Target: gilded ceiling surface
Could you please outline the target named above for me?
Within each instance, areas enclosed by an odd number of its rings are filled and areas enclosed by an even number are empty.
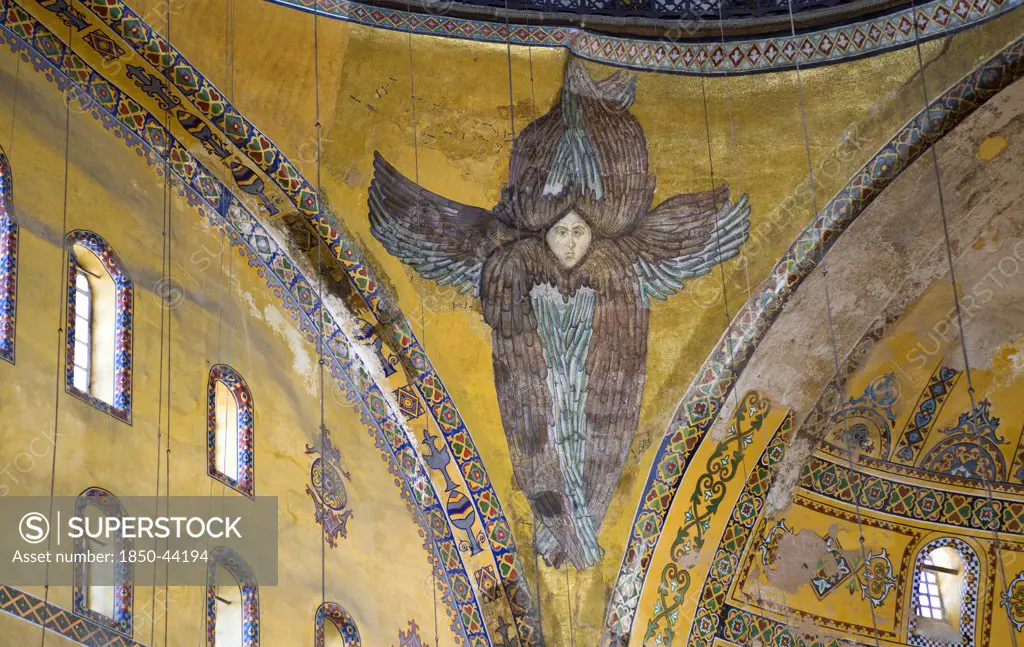
[[[312,13],[262,0],[167,5],[150,0],[87,0],[81,4],[3,0],[5,39],[28,43],[47,61],[45,30],[77,52],[81,65],[61,60],[58,68],[87,91],[72,98],[139,136],[138,150],[175,171],[179,186],[212,222],[224,225],[312,344],[327,327],[331,373],[369,426],[423,533],[431,589],[455,640],[465,645],[837,644],[849,632],[867,642],[869,626],[889,644],[907,644],[908,603],[892,591],[932,529],[876,506],[863,552],[853,531],[862,520],[859,500],[852,506],[818,472],[841,469],[842,450],[855,437],[858,464],[885,482],[935,488],[933,474],[965,497],[984,482],[1004,483],[1008,498],[1020,499],[1018,420],[1005,408],[1016,396],[1014,331],[997,330],[976,393],[968,394],[952,336],[901,377],[878,358],[894,356],[923,341],[950,299],[937,282],[945,270],[920,271],[920,287],[894,311],[897,270],[869,257],[872,241],[885,240],[885,256],[920,268],[939,261],[921,252],[907,236],[897,239],[867,237],[850,227],[894,182],[931,181],[924,173],[899,175],[943,136],[950,147],[1019,158],[1019,143],[986,143],[1009,122],[988,113],[986,126],[948,134],[972,112],[1019,78],[1024,16],[1009,4],[966,6],[960,19],[987,23],[898,43],[899,18],[875,17],[877,52],[820,27],[805,52],[798,34],[732,35],[743,56],[696,39],[661,42],[699,58],[663,75],[660,61],[584,45],[495,37],[439,37],[435,28],[408,25],[409,12],[386,8],[393,30],[350,16],[358,7],[333,3]],[[789,314],[825,292],[813,271],[825,258],[840,257],[846,281],[825,309]],[[921,205],[928,190],[872,207],[888,222],[976,204]],[[993,446],[984,456],[957,442],[964,411],[984,410]],[[914,441],[911,422],[938,379],[952,401]],[[939,179],[952,195],[983,191],[971,182],[981,171],[952,163]],[[816,576],[801,579],[785,571],[786,551],[807,558],[782,536],[804,537]],[[888,314],[869,359],[847,360],[878,313]],[[982,224],[957,239],[957,251],[989,244],[1006,246]],[[839,431],[826,384],[838,372],[848,377]],[[934,222],[919,233],[928,255],[944,243]],[[389,569],[389,555],[369,555],[384,578],[403,578]],[[922,33],[940,23],[940,2],[918,23]],[[837,311],[838,348],[834,357],[823,351]],[[1000,104],[1019,113],[1019,88]],[[990,208],[993,222],[1020,202]],[[756,501],[757,515],[741,518],[743,502]],[[100,79],[119,92],[107,105]],[[971,550],[997,552],[999,539]],[[834,642],[810,641],[827,628]]]

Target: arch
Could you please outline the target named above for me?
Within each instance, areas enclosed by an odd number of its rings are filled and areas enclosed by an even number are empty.
[[[133,624],[133,568],[130,562],[125,561],[114,564],[113,600],[111,614],[107,615],[96,610],[90,599],[90,566],[85,563],[76,563],[74,569],[73,608],[76,613],[128,636],[132,636]],[[94,507],[106,517],[125,517],[125,511],[119,500],[108,490],[98,487],[90,487],[83,491],[76,500],[75,515],[79,517],[85,517],[88,507]],[[133,549],[134,543],[131,539],[124,538],[118,530],[116,544],[112,549],[115,554]],[[84,554],[89,540],[84,536],[76,540],[74,550],[75,554]]]
[[[327,600],[317,609],[315,617],[315,647],[325,647],[325,619],[329,620],[337,629],[341,637],[344,647],[361,647],[361,638],[355,622],[351,615],[342,607],[336,603]]]
[[[979,582],[981,575],[980,562],[976,552],[966,541],[952,537],[942,537],[929,541],[920,547],[915,558],[910,592],[910,609],[915,610],[908,615],[907,644],[922,647],[974,647]],[[921,624],[918,608],[918,592],[925,583],[926,563],[933,551],[942,548],[951,548],[959,555],[962,567],[960,591],[959,620],[960,638],[959,642],[944,642],[922,634],[918,630]]]
[[[4,151],[0,147],[0,359],[15,363],[15,345],[18,249],[18,227],[14,219],[12,175],[8,160]]]
[[[219,586],[217,580],[217,569],[221,568],[231,575],[239,590],[238,599],[241,607],[242,637],[241,647],[258,647],[260,635],[259,622],[259,605],[258,586],[251,569],[241,557],[231,549],[222,546],[212,549],[207,567],[207,615],[206,625],[207,647],[218,647],[216,639],[216,631],[218,600],[217,590]]]
[[[67,392],[122,421],[131,425],[133,313],[134,302],[132,282],[118,256],[105,240],[93,232],[76,230],[66,234],[65,243],[68,253],[68,260],[65,382]],[[83,382],[81,371],[84,358],[95,365]],[[76,304],[90,303],[92,313],[76,313]],[[89,336],[82,335],[78,326],[89,326]],[[86,283],[89,287],[89,298],[82,298]]]
[[[207,435],[208,475],[244,495],[251,497],[255,496],[254,463],[254,405],[251,392],[245,381],[236,370],[226,364],[218,364],[211,367],[207,388]],[[218,452],[218,447],[226,449],[224,439],[233,439],[236,450],[231,454],[230,461],[224,451]],[[225,397],[230,397],[232,402],[226,402]]]

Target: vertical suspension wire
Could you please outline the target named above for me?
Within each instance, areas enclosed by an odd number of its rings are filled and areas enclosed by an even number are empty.
[[[726,182],[731,187],[726,201],[732,201],[732,187],[738,174],[736,170],[734,158],[736,147],[732,94],[731,75],[726,69],[724,82],[727,98],[727,109],[729,132],[729,168],[726,173]],[[701,90],[707,146],[711,192],[715,191],[715,171],[712,148],[712,139],[705,76],[701,75]],[[723,262],[718,262],[723,297],[725,332],[727,351],[730,361],[734,350],[729,332],[733,318],[730,308],[725,270]],[[740,417],[739,374],[730,366],[730,376],[736,429],[741,445],[743,442]],[[749,265],[744,248],[741,245],[740,254],[744,268],[745,292],[748,299],[751,292]],[[764,622],[764,597],[760,579],[755,581],[757,593],[756,613]],[[745,449],[741,446],[740,454],[743,477],[741,482],[744,489],[751,473]],[[724,29],[723,2],[719,2],[718,31],[723,50],[726,44]],[[719,206],[713,199],[713,207],[715,211],[715,223],[717,256],[721,254],[721,234],[718,228],[718,214]],[[788,607],[785,591],[779,589],[783,599],[783,606]],[[740,305],[737,314],[744,306]]]
[[[972,421],[972,430],[978,434],[978,411],[975,391],[968,351],[952,246],[951,236],[946,207],[940,164],[937,150],[939,139],[935,140],[929,148],[935,182],[947,262],[963,362]],[[927,123],[932,123],[932,103],[927,85],[920,34],[920,28],[917,21],[917,7],[916,0],[911,0],[912,22],[914,26],[914,43],[921,85],[922,97]],[[988,525],[991,531],[998,569],[1004,587],[1009,585],[998,528],[999,518],[995,516]],[[991,479],[981,478],[990,510],[996,510],[993,483],[995,476],[994,472]],[[1013,647],[1018,647],[1017,632],[1008,615],[1009,631]]]
[[[159,361],[158,366],[158,412],[156,442],[156,475],[155,496],[156,513],[159,517],[159,508],[162,456],[165,372],[165,339],[167,343],[167,415],[168,435],[170,431],[170,322],[170,302],[168,297],[171,284],[170,278],[169,229],[169,144],[165,144],[162,162],[162,202],[161,207],[162,223],[161,276],[157,296],[161,298],[160,309]],[[150,622],[150,645],[155,646],[156,626],[156,616],[157,564],[154,560],[150,604],[151,615]],[[165,26],[168,31],[166,37],[169,43],[171,38],[169,4],[165,4]],[[170,136],[169,106],[164,111],[163,127]],[[169,567],[168,562],[165,566],[165,576]]]
[[[420,187],[420,165],[418,145],[418,129],[416,103],[416,94],[413,47],[413,35],[410,28],[407,32],[408,54],[408,63],[410,86],[411,135],[414,158],[414,177],[416,186]],[[440,641],[437,591],[438,587],[436,571],[441,562],[437,547],[436,538],[430,529],[431,539],[431,554],[430,567],[432,582],[432,594],[435,646],[438,646]],[[421,346],[425,347],[425,331],[422,295],[420,297],[421,333],[424,337],[421,341]],[[406,0],[406,15],[411,15],[411,1]],[[420,193],[416,192],[416,204],[417,213],[420,208]],[[426,423],[429,431],[429,418]]]
[[[169,163],[170,144],[165,147],[164,165],[165,169],[164,183],[166,223],[166,260],[167,328],[167,381],[166,412],[167,434],[165,449],[165,511],[170,516],[170,472],[172,432],[171,416],[172,412],[171,402],[173,377],[172,362],[173,325],[171,298],[173,294],[174,279],[173,274],[172,246],[173,214],[171,167]],[[164,607],[164,646],[168,647],[169,641],[169,562],[165,562],[163,603]],[[166,0],[165,9],[165,18],[168,43],[172,38],[170,1]],[[165,112],[165,129],[170,135],[170,107]],[[156,494],[159,498],[159,482]],[[169,539],[165,545],[169,546]]]
[[[67,88],[64,94],[65,104],[65,142],[63,180],[62,219],[60,243],[60,270],[58,274],[62,288],[58,290],[58,302],[56,370],[54,394],[54,408],[51,467],[48,501],[48,519],[53,517],[55,485],[60,418],[61,384],[64,378],[61,368],[64,351],[64,340],[67,309],[67,301],[64,291],[69,289],[67,278],[68,266],[71,249],[67,243],[69,178],[70,126],[71,103],[77,94],[74,90],[75,86],[70,76],[66,76]],[[47,628],[51,621],[49,610],[49,562],[47,562],[44,576],[43,616],[40,640],[40,647],[45,646]],[[67,47],[71,48],[73,37],[72,26],[68,25]],[[47,537],[47,553],[52,545],[52,532]]]
[[[327,430],[325,423],[324,329],[325,309],[323,289],[323,276],[322,241],[317,240],[317,286],[319,307],[317,312],[317,335],[319,418],[320,455],[324,470],[329,468],[324,458],[326,454]],[[317,226],[323,219],[323,198],[321,161],[322,153],[322,126],[320,118],[319,23],[320,7],[320,0],[315,0],[313,16],[314,74],[314,94],[316,153],[316,178]],[[326,602],[326,544],[324,529],[320,530],[320,553],[321,571],[320,576],[321,604],[317,612],[318,614]],[[324,492],[326,485],[326,478],[321,478],[320,491],[320,500],[324,501]]]
[[[821,269],[827,323],[835,376],[835,386],[842,408],[843,436],[847,451],[848,466],[851,476],[856,472],[853,459],[853,450],[848,427],[848,408],[846,404],[846,390],[843,379],[831,305],[828,271],[825,255],[824,240],[819,246],[819,255],[818,264]],[[809,141],[806,106],[799,58],[797,57],[795,65],[800,111],[812,206],[812,223],[819,215],[813,165]],[[854,505],[857,519],[858,537],[862,563],[861,568],[867,568],[867,557],[860,500],[861,494],[861,485],[859,481],[854,497]],[[880,638],[874,604],[869,600],[868,605],[871,617],[875,646],[880,647]],[[796,34],[793,0],[787,0],[791,35],[795,38]]]

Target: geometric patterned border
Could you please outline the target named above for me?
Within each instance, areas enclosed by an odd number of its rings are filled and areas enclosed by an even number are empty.
[[[153,115],[103,76],[15,0],[0,0],[0,41],[54,83],[153,167],[162,178],[167,159],[172,182],[201,216],[230,239],[232,251],[239,251],[260,274],[269,288],[311,341],[316,339],[323,325],[325,361],[348,399],[354,403],[396,479],[396,484],[421,528],[425,549],[437,576],[442,604],[447,607],[457,641],[469,647],[491,646],[478,599],[438,494],[403,426],[402,414],[392,407],[355,349],[356,344],[327,310],[321,308],[318,292],[247,206]],[[529,645],[537,644],[532,605],[512,533],[470,437],[444,389],[403,317],[383,318],[388,305],[358,253],[328,220],[326,211],[319,229],[332,235],[331,247],[372,311],[399,331],[403,359],[420,370],[417,387],[442,425],[446,441],[462,443],[452,453],[471,488],[472,501],[486,532],[488,549],[521,639]],[[118,0],[105,0],[107,20],[117,23],[117,33],[132,33],[135,40],[158,36]],[[214,103],[220,117],[236,116],[245,122],[238,127],[254,137],[258,134],[229,103]],[[293,197],[306,194],[311,187],[303,178]],[[319,217],[315,201],[299,210]],[[194,67],[190,80],[207,83]],[[275,167],[288,163],[283,156],[274,158]]]
[[[851,470],[838,460],[834,462],[821,455],[814,455],[805,464],[798,483],[800,487],[815,495],[850,505],[855,504],[874,511],[912,521],[940,524],[971,530],[992,530],[1013,535],[1024,536],[1024,501],[992,499],[985,495],[977,496],[960,492],[949,492],[887,479],[883,476]]]
[[[844,25],[814,30],[794,36],[786,33],[754,38],[727,39],[727,43],[669,38],[655,39],[619,37],[572,26],[511,24],[413,12],[364,4],[350,0],[265,0],[271,3],[311,12],[316,8],[322,16],[366,26],[411,33],[477,41],[548,47],[564,47],[577,56],[605,64],[642,70],[684,74],[731,75],[791,69],[798,65],[804,68],[854,59],[912,45],[915,41],[914,22],[921,39],[938,38],[988,20],[1021,5],[1021,0],[932,0],[910,8]]]
[[[41,598],[0,583],[0,612],[7,613],[60,635],[76,643],[90,647],[144,647],[141,643],[99,624],[92,620],[70,612],[50,602],[44,602]]]
[[[18,253],[18,228],[14,219],[12,177],[8,160],[4,151],[0,148],[0,359],[15,363],[15,341]]]
[[[132,360],[133,314],[133,284],[115,251],[97,233],[81,230],[74,230],[65,236],[65,247],[68,253],[68,277],[66,303],[67,320],[65,337],[66,357],[65,369],[66,392],[126,423],[131,426]],[[76,244],[92,252],[105,269],[113,281],[115,288],[113,391],[113,403],[108,403],[86,391],[78,389],[74,383],[76,265],[72,255],[72,248]]]
[[[741,308],[683,396],[673,420],[661,442],[642,493],[619,572],[606,613],[604,645],[625,646],[631,631],[638,598],[632,593],[637,575],[631,565],[637,562],[641,565],[640,577],[645,579],[653,548],[661,534],[668,511],[697,445],[710,426],[706,411],[720,411],[726,397],[754,351],[795,290],[817,266],[817,261],[876,197],[933,144],[1002,89],[1024,74],[1024,37],[1018,38],[939,96],[900,129],[821,211],[799,236],[746,303]],[[667,473],[669,464],[676,470]]]
[[[254,404],[251,392],[245,381],[236,370],[226,364],[217,364],[211,368],[208,380],[207,437],[208,475],[245,496],[254,497],[255,482],[254,477]],[[218,382],[224,385],[235,401],[237,412],[237,444],[238,480],[219,471],[216,466],[217,403],[216,398],[216,386]]]

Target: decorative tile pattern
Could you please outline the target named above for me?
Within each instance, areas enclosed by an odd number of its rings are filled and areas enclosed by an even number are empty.
[[[962,413],[956,426],[943,430],[948,437],[936,444],[921,460],[921,468],[929,472],[954,475],[961,478],[987,482],[1006,480],[1005,460],[999,446],[1008,442],[1005,438],[997,434],[999,419],[990,417],[989,412],[991,404],[988,400],[983,400],[978,403],[973,411]]]
[[[981,575],[980,563],[976,553],[970,545],[960,539],[949,537],[944,537],[928,543],[919,550],[915,561],[911,591],[918,591],[924,560],[933,550],[943,547],[951,547],[959,553],[963,563],[963,575],[961,613],[960,619],[961,641],[953,645],[917,635],[915,631],[916,615],[912,615],[909,625],[907,640],[909,645],[920,647],[973,647],[975,643],[975,633],[976,615],[979,598],[979,582]]]
[[[87,565],[83,563],[76,564],[74,572],[73,607],[75,613],[128,636],[132,636],[133,618],[133,564],[126,561],[115,564],[114,605],[114,617],[108,617],[89,608],[87,594]],[[76,502],[76,516],[82,517],[88,504],[97,507],[106,517],[124,517],[124,509],[116,497],[107,490],[97,487],[90,487],[81,493]],[[122,537],[118,530],[115,552],[132,551],[134,544],[133,540]],[[75,554],[86,554],[86,539],[82,537],[75,541]]]
[[[989,499],[986,492],[978,495],[961,492],[951,492],[905,482],[857,470],[850,472],[848,464],[820,455],[811,456],[805,465],[798,482],[800,486],[809,492],[831,500],[851,505],[857,503],[864,508],[913,521],[936,523],[973,530],[993,530],[1013,534],[1024,534],[1024,501],[1012,499]]]
[[[133,312],[134,304],[132,283],[115,251],[97,233],[81,230],[74,230],[65,236],[65,245],[69,256],[66,302],[67,320],[65,334],[66,357],[65,362],[66,392],[130,425],[131,419]],[[113,403],[108,403],[85,391],[80,390],[74,386],[75,295],[76,268],[69,252],[73,245],[79,245],[93,253],[113,280],[115,292],[114,337],[114,384]]]
[[[803,68],[848,60],[912,45],[915,40],[915,22],[921,39],[936,38],[965,28],[1020,6],[1020,0],[934,0],[892,13],[840,26],[792,35],[786,34],[721,43],[678,40],[670,38],[659,40],[617,37],[570,26],[506,24],[502,22],[470,20],[441,15],[422,14],[364,4],[350,0],[266,0],[273,3],[312,12],[316,8],[321,15],[362,25],[406,32],[479,41],[568,48],[574,55],[602,63],[638,69],[689,74],[740,74],[793,68],[798,64]]]
[[[620,571],[612,591],[605,622],[605,646],[624,646],[629,639],[638,600],[637,581],[645,579],[655,538],[661,535],[667,513],[676,495],[681,478],[697,446],[716,417],[728,392],[785,303],[845,229],[879,196],[884,189],[936,141],[1010,83],[1024,75],[1024,38],[1019,38],[946,91],[900,129],[822,210],[791,246],[734,319],[684,395],[676,415],[657,452],[636,513]]]
[[[212,366],[208,378],[207,395],[207,453],[208,475],[247,497],[255,497],[254,454],[254,404],[250,390],[243,378],[234,368],[224,364],[219,364]],[[235,402],[237,411],[238,447],[237,446],[239,476],[237,480],[216,469],[216,435],[217,413],[216,386],[218,382],[224,385]]]
[[[884,547],[879,554],[868,552],[865,564],[858,573],[863,599],[869,599],[874,607],[878,607],[882,605],[889,594],[896,586],[897,582],[890,559]]]
[[[419,633],[419,628],[417,624],[414,620],[409,620],[409,630],[399,632],[399,643],[398,647],[427,647],[426,643],[424,643]]]
[[[63,90],[161,173],[166,159],[177,188],[213,227],[226,231],[234,248],[248,258],[312,342],[319,333],[319,318],[323,323],[327,364],[349,399],[354,402],[396,478],[396,483],[422,528],[425,547],[432,561],[442,593],[440,602],[449,608],[456,640],[468,647],[479,647],[490,644],[478,601],[437,494],[399,420],[401,413],[389,409],[378,387],[364,377],[368,374],[348,337],[327,310],[321,310],[316,291],[245,205],[151,114],[90,66],[14,0],[0,0],[0,40]],[[479,460],[467,465],[467,482],[472,482],[474,500],[483,512],[490,556],[501,580],[500,590],[512,608],[522,642],[537,644],[532,604],[510,529]],[[358,289],[365,291],[376,312],[383,313],[388,309],[354,248],[346,241],[341,249]],[[425,356],[403,319],[393,323],[401,330],[400,341],[409,362],[420,370],[428,369]],[[431,373],[422,377],[432,406],[444,407],[446,425],[452,425],[454,408],[443,398],[444,388]],[[458,452],[460,463],[474,459],[475,450],[463,426]],[[141,29],[144,23],[136,22],[133,29]],[[103,16],[112,15],[97,5]]]
[[[314,637],[315,647],[325,647],[325,621],[329,620],[336,628],[341,637],[343,647],[361,647],[361,641],[359,631],[353,618],[346,610],[336,603],[328,601],[322,604],[317,610],[315,617]]]
[[[940,366],[931,377],[925,390],[920,396],[915,409],[915,413],[909,420],[896,445],[895,452],[890,460],[908,465],[915,464],[921,449],[937,419],[948,396],[956,385],[961,373],[951,368]]]
[[[717,444],[697,482],[699,486],[692,496],[683,518],[683,524],[676,533],[670,549],[671,561],[664,567],[651,619],[644,635],[644,643],[671,645],[676,635],[674,626],[679,615],[678,611],[689,589],[691,576],[688,568],[680,567],[679,563],[686,555],[699,553],[704,547],[706,533],[727,492],[727,484],[739,473],[746,450],[762,427],[770,408],[770,402],[754,390],[744,395],[736,407],[735,422],[731,425],[724,439]],[[743,509],[753,512],[747,505]]]
[[[342,467],[340,451],[336,449],[330,439],[330,431],[322,425],[320,447],[314,447],[307,444],[304,452],[308,455],[316,455],[310,466],[310,482],[306,487],[306,492],[314,502],[314,519],[321,527],[329,547],[336,548],[339,535],[342,539],[347,536],[347,524],[353,513],[349,506],[348,494],[344,481],[351,478],[348,472]]]
[[[0,584],[0,611],[29,622],[87,647],[145,647],[130,638],[92,620],[68,611],[54,604],[9,586]]]
[[[1018,633],[1024,630],[1024,572],[1020,572],[1009,584],[1006,590],[1000,594],[1001,597],[1000,606],[1004,607],[1010,621]]]
[[[249,566],[231,549],[224,547],[216,547],[210,553],[210,559],[207,567],[206,608],[206,647],[216,647],[216,572],[219,566],[228,571],[239,585],[241,592],[242,620],[242,643],[240,647],[259,647],[260,633],[259,595],[257,583]]]
[[[16,298],[17,294],[18,242],[18,228],[14,219],[12,177],[10,166],[7,157],[0,148],[0,358],[15,363]]]
[[[755,536],[755,531],[764,509],[765,497],[773,482],[778,468],[785,455],[788,434],[792,429],[792,413],[790,413],[768,442],[757,462],[752,468],[727,524],[713,558],[711,567],[701,590],[689,637],[685,644],[697,647],[711,647],[718,633],[730,586],[740,567],[740,563],[750,539]],[[775,559],[770,550],[767,555],[761,552],[761,558],[769,563]],[[777,536],[778,532],[765,534]]]

